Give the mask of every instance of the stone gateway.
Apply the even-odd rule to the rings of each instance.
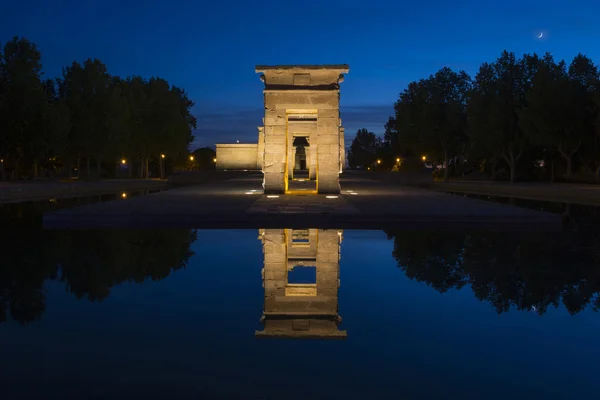
[[[349,69],[348,65],[288,65],[270,66],[258,65],[255,69],[264,83],[264,100],[265,114],[262,126],[258,127],[258,145],[251,148],[246,145],[217,145],[217,169],[232,169],[241,164],[247,166],[256,160],[256,168],[262,170],[264,177],[263,186],[266,194],[284,194],[289,192],[289,181],[293,179],[295,171],[308,170],[308,179],[316,181],[316,191],[320,194],[336,194],[340,193],[339,176],[345,163],[344,140],[344,131],[341,125],[339,106],[340,98],[340,85]]]

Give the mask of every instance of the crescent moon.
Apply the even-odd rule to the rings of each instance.
[[[541,32],[538,37],[538,39],[541,39],[543,36],[543,32]]]

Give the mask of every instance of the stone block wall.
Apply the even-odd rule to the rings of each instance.
[[[241,170],[245,169],[250,170],[254,170],[259,169],[258,164],[258,144],[216,144],[216,170]]]
[[[346,65],[331,66],[257,66],[256,71],[263,74],[261,78],[265,83],[264,96],[265,117],[264,122],[264,160],[263,165],[265,194],[283,194],[287,191],[290,166],[293,133],[290,129],[290,123],[306,119],[315,121],[307,135],[310,144],[307,162],[309,169],[309,178],[317,180],[317,191],[321,194],[339,194],[339,180],[341,152],[340,147],[344,143],[340,136],[339,97],[339,84],[343,79],[342,74],[349,72]]]

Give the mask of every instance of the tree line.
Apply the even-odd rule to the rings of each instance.
[[[542,315],[549,309],[562,304],[570,314],[575,314],[590,309],[597,312],[600,308],[600,262],[597,232],[584,230],[575,232],[506,234],[502,232],[480,232],[476,233],[387,231],[388,238],[394,240],[392,255],[398,266],[408,278],[425,283],[441,293],[453,290],[471,290],[477,299],[490,304],[499,314],[513,310],[532,311]],[[160,281],[175,271],[186,267],[194,255],[191,246],[197,239],[197,231],[188,229],[160,230],[131,229],[112,231],[57,231],[38,229],[20,229],[17,224],[11,224],[10,229],[0,234],[0,248],[6,256],[0,269],[0,324],[10,319],[25,324],[41,319],[45,309],[45,286],[48,281],[57,281],[65,284],[67,290],[78,299],[101,301],[110,296],[112,288],[126,282]]]
[[[558,307],[562,304],[572,316],[587,309],[597,312],[600,308],[600,280],[598,250],[598,233],[587,230],[576,232],[548,233],[524,233],[507,235],[502,232],[480,232],[476,234],[432,231],[424,232],[388,231],[388,238],[394,240],[393,256],[408,278],[424,283],[441,293],[464,288],[470,289],[478,300],[489,303],[500,314],[511,310],[532,311],[542,316],[550,307]]]
[[[125,171],[125,176],[150,177],[150,170],[164,172],[166,167],[183,162],[189,157],[188,147],[193,138],[192,132],[196,127],[196,119],[191,112],[194,105],[184,90],[168,83],[165,79],[154,77],[147,79],[139,76],[121,77],[110,75],[105,65],[97,59],[88,59],[80,63],[76,61],[63,68],[62,76],[52,79],[44,79],[40,52],[35,44],[24,38],[16,37],[1,46],[0,54],[0,179],[17,179],[52,175],[62,170],[75,171],[79,178],[116,176]]]
[[[381,138],[366,130],[359,130],[351,146],[348,158],[351,167],[373,167],[376,160],[382,160],[380,168],[390,169],[398,157],[426,157],[427,162],[442,167],[435,172],[447,180],[453,175],[469,175],[475,177],[510,180],[559,180],[596,181],[600,167],[600,76],[598,68],[589,57],[579,54],[569,63],[555,60],[551,54],[526,54],[519,58],[512,52],[504,51],[494,62],[482,64],[473,79],[464,71],[454,71],[446,66],[427,78],[411,82],[400,94],[394,105],[395,114],[385,125],[385,136]]]
[[[126,282],[141,283],[148,280],[159,281],[187,265],[194,254],[190,247],[197,239],[197,231],[186,229],[158,230],[134,229],[103,231],[75,231],[63,230],[51,231],[38,228],[19,228],[19,224],[10,224],[10,230],[0,234],[0,249],[3,255],[3,262],[0,271],[0,324],[11,319],[23,325],[40,319],[45,311],[45,286],[48,281],[57,281],[64,284],[67,291],[77,298],[100,302],[109,296],[112,288]]]

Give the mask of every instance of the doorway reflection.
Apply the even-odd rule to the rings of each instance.
[[[259,238],[263,244],[264,264],[262,275],[264,294],[264,306],[261,321],[264,329],[255,332],[256,337],[266,338],[321,339],[342,339],[347,337],[346,331],[338,329],[341,321],[338,310],[339,271],[340,245],[342,241],[342,230],[304,229],[300,230],[290,229],[259,229]]]

